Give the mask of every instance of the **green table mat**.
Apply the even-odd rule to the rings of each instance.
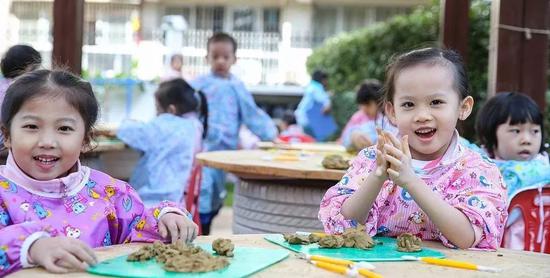
[[[334,249],[324,248],[320,248],[317,243],[307,245],[291,244],[285,241],[283,236],[280,234],[269,234],[264,237],[266,240],[296,252],[300,252],[312,255],[318,255],[355,261],[404,261],[400,256],[407,255],[411,255],[419,257],[428,257],[443,258],[446,256],[439,251],[423,247],[421,252],[406,253],[397,251],[396,246],[396,239],[388,237],[374,237],[374,239],[382,242],[382,245],[377,245],[371,249],[365,250],[354,248],[340,248]]]
[[[286,250],[249,247],[235,247],[234,253],[234,257],[230,259],[230,265],[226,268],[217,271],[202,273],[178,273],[165,271],[162,267],[162,264],[158,263],[153,259],[145,262],[130,262],[126,261],[127,255],[121,256],[101,262],[95,266],[88,268],[89,273],[102,275],[122,277],[199,277],[203,278],[218,277],[245,277],[263,269],[284,259],[290,254]],[[199,244],[200,247],[213,253],[210,244]]]

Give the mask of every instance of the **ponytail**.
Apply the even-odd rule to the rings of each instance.
[[[203,126],[203,132],[202,139],[206,138],[208,127],[208,107],[207,100],[203,92],[199,90],[194,92],[198,95],[198,99],[199,101],[198,104],[197,111],[199,114],[199,118],[201,119]]]
[[[189,112],[195,112],[199,114],[199,118],[202,122],[203,126],[203,131],[202,138],[206,138],[208,123],[208,109],[207,100],[203,92],[192,88],[185,80],[179,78],[177,79],[169,80],[161,83],[155,94],[156,99],[160,107],[165,111],[170,105],[174,105],[176,109],[176,115],[182,115]]]

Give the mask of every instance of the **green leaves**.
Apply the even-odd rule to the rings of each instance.
[[[335,98],[340,98],[339,94],[352,91],[366,78],[375,78],[383,81],[385,77],[385,68],[392,56],[404,52],[421,47],[438,46],[440,5],[436,2],[434,4],[418,8],[410,14],[396,16],[386,21],[349,33],[340,34],[328,40],[320,47],[314,50],[307,62],[308,70],[323,69],[329,74],[329,89],[336,93]],[[471,2],[470,13],[468,62],[467,66],[473,97],[477,101],[476,106],[480,105],[486,94],[488,63],[488,54],[490,15],[490,2],[481,0],[475,0]],[[349,109],[355,111],[355,104],[348,104],[349,96],[337,107],[333,107],[336,119],[339,124],[344,123],[348,120]],[[473,138],[473,121],[474,117],[470,117],[470,121],[466,122],[464,135],[468,138]]]

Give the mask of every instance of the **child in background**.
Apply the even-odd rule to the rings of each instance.
[[[543,145],[544,140],[543,115],[535,102],[526,95],[517,93],[498,93],[487,102],[480,111],[476,120],[476,130],[483,148],[490,158],[494,159],[502,174],[507,187],[507,205],[520,192],[530,189],[537,189],[550,183],[550,162]],[[520,210],[516,208],[510,212],[504,234],[504,247],[519,250],[524,250],[524,228],[525,224]]]
[[[98,116],[98,104],[89,83],[70,73],[63,71],[38,70],[21,75],[8,89],[2,108],[2,131],[6,139],[5,144],[9,151],[6,165],[0,166],[0,237],[1,277],[23,267],[40,266],[51,272],[62,273],[75,270],[81,271],[98,262],[91,248],[138,241],[149,242],[160,239],[173,242],[179,238],[189,242],[196,236],[197,226],[186,216],[186,212],[170,202],[163,202],[159,206],[147,209],[131,186],[100,172],[81,165],[79,159],[82,150],[88,149],[92,128]]]
[[[230,35],[223,33],[217,33],[208,39],[207,46],[207,60],[211,67],[211,73],[200,77],[190,83],[194,88],[205,93],[209,108],[208,132],[204,144],[205,151],[230,150],[236,149],[238,144],[238,135],[241,124],[243,124],[263,141],[271,141],[276,137],[277,131],[273,122],[267,114],[256,106],[251,94],[237,77],[230,73],[230,69],[236,60],[237,43]],[[221,207],[226,194],[225,185],[225,175],[223,171],[203,166],[201,189],[199,200],[199,209],[203,234],[209,235],[211,222]]]
[[[356,100],[360,109],[354,114],[346,125],[342,133],[341,139],[343,144],[347,149],[360,150],[370,146],[377,142],[377,136],[376,129],[377,127],[390,132],[395,135],[398,133],[397,128],[389,122],[388,118],[383,113],[379,111],[379,106],[382,99],[382,87],[379,81],[374,79],[369,79],[362,83],[357,93]]]
[[[14,45],[8,49],[0,63],[1,72],[4,79],[0,79],[0,106],[4,99],[6,90],[15,78],[28,71],[34,70],[41,66],[42,60],[40,53],[30,46],[26,45]],[[3,137],[0,135],[0,146],[3,141]]]
[[[32,71],[40,67],[42,60],[40,53],[30,46],[26,45],[14,45],[7,50],[0,62],[0,67],[2,72],[2,76],[6,79],[0,80],[0,104],[3,99],[6,91],[10,83],[18,76],[28,71]]]
[[[388,67],[385,89],[385,109],[388,116],[403,136],[400,140],[390,133],[380,131],[377,145],[361,151],[340,182],[328,190],[321,202],[319,217],[328,233],[342,233],[348,227],[364,224],[369,235],[397,236],[406,232],[414,234],[425,240],[438,240],[448,247],[487,249],[494,250],[499,246],[506,217],[505,200],[506,190],[497,167],[474,152],[458,143],[457,121],[466,119],[472,111],[473,98],[469,96],[468,81],[460,56],[454,52],[435,48],[428,48],[413,51],[399,56]]]
[[[277,139],[282,142],[289,143],[310,142],[314,142],[315,139],[308,135],[304,133],[302,127],[297,124],[293,111],[286,111],[283,115],[279,125],[279,131],[280,129],[279,135]]]
[[[360,85],[356,93],[356,102],[359,108],[359,110],[355,112],[347,123],[342,131],[342,135],[339,141],[343,140],[344,135],[348,134],[350,129],[371,121],[376,118],[379,111],[379,106],[382,96],[382,86],[378,80],[374,79],[367,79]],[[368,140],[368,136],[364,135],[364,141]]]
[[[175,54],[171,56],[170,61],[170,67],[168,70],[161,79],[161,81],[168,81],[172,79],[183,78],[184,78],[183,71],[182,69],[184,60],[183,55],[179,54]]]
[[[304,94],[295,112],[296,120],[299,125],[303,128],[306,133],[313,136],[314,135],[310,125],[310,120],[307,114],[309,110],[313,108],[317,104],[322,104],[322,114],[328,114],[331,109],[331,104],[330,97],[326,89],[328,81],[328,75],[324,72],[319,70],[315,70],[312,75],[312,79],[308,86],[305,89]]]
[[[201,151],[202,139],[206,133],[207,119],[207,105],[205,95],[200,91],[196,91],[183,79],[179,78],[161,83],[155,94],[157,113],[157,117],[149,123],[145,123],[134,121],[126,121],[122,123],[117,132],[117,137],[133,148],[143,152],[143,156],[138,163],[129,182],[137,189],[146,206],[157,205],[160,201],[167,200],[179,203],[184,195],[184,188],[188,183],[194,162],[195,154]]]

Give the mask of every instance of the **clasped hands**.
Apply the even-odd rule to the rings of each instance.
[[[391,133],[377,129],[378,139],[376,147],[376,168],[374,175],[382,180],[390,179],[398,186],[407,189],[409,185],[414,183],[419,179],[412,167],[412,159],[408,141],[408,135],[403,135],[400,141]]]

